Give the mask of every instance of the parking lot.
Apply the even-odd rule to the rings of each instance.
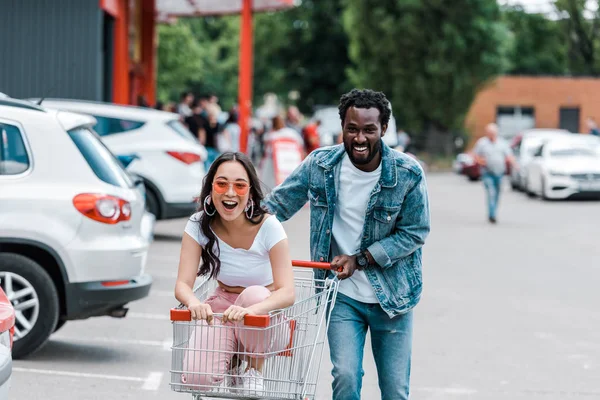
[[[600,398],[600,349],[597,338],[600,327],[600,304],[597,224],[600,202],[544,202],[504,188],[497,225],[490,225],[485,217],[482,185],[453,174],[434,174],[429,176],[432,216],[432,233],[426,245],[424,267],[425,286],[423,299],[416,312],[411,399],[426,400],[455,398],[476,399],[529,399]],[[16,360],[10,398],[17,400],[46,399],[182,399],[190,396],[170,392],[168,378],[171,330],[167,311],[176,304],[172,294],[177,267],[179,244],[185,220],[159,222],[146,268],[155,277],[150,297],[132,304],[128,317],[122,320],[105,317],[67,323],[42,350],[26,360]],[[307,208],[285,225],[290,239],[294,258],[306,258],[308,253],[308,213]],[[363,398],[378,399],[377,379],[372,357],[366,356]],[[317,399],[330,399],[330,364],[325,353]]]

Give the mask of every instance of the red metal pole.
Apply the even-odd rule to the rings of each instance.
[[[247,149],[249,132],[249,123],[252,111],[252,89],[253,67],[253,31],[252,0],[243,0],[241,18],[240,41],[239,74],[238,99],[239,105],[239,124],[241,128],[240,143],[240,151],[246,153]]]

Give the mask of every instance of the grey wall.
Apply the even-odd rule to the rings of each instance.
[[[94,100],[101,100],[102,74],[101,51],[102,15],[98,0],[0,0],[0,91],[14,98],[37,97],[63,97]]]

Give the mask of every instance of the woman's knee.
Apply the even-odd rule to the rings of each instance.
[[[268,298],[271,294],[270,290],[263,286],[250,286],[245,289],[238,297],[235,304],[241,307],[247,307],[261,302]]]

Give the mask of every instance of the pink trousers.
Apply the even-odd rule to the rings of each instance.
[[[264,353],[274,354],[285,349],[289,343],[290,335],[289,324],[272,321],[273,327],[261,329],[244,327],[243,321],[236,323],[222,323],[220,318],[214,318],[212,327],[208,325],[206,321],[198,321],[197,326],[191,330],[188,349],[184,355],[183,366],[182,383],[205,386],[213,386],[219,384],[223,379],[223,374],[227,374],[233,355],[243,352],[247,355],[239,355],[240,360],[246,357],[259,358],[266,357]],[[251,286],[239,294],[227,292],[219,287],[206,301],[214,313],[223,313],[229,306],[234,305],[246,308],[263,301],[271,295],[270,290],[262,286]]]

